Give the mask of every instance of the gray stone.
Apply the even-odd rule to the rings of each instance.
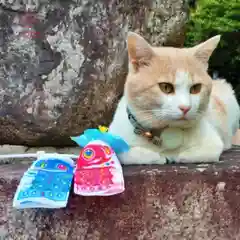
[[[184,0],[147,1],[137,0],[114,0],[110,1],[100,0],[50,0],[30,0],[26,1],[14,0],[0,0],[0,7],[0,144],[10,144],[34,146],[61,146],[73,144],[69,137],[71,135],[79,135],[85,128],[96,127],[100,124],[109,124],[114,110],[122,91],[127,70],[126,37],[128,31],[133,30],[142,34],[152,43],[177,46],[182,46],[184,38],[184,28],[188,13],[188,8]]]
[[[152,166],[129,166],[124,168],[125,186],[125,191],[121,194],[109,197],[81,197],[71,193],[68,206],[63,209],[39,209],[17,210],[12,208],[12,201],[18,182],[28,165],[21,163],[4,165],[0,165],[0,239],[11,240],[138,240],[240,240],[240,149],[236,148],[225,153],[222,157],[223,161],[215,164]]]

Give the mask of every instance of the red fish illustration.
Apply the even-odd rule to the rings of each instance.
[[[75,188],[83,190],[87,189],[98,191],[96,190],[106,189],[113,184],[112,177],[113,179],[113,175],[112,171],[114,168],[113,164],[115,163],[111,160],[113,155],[115,154],[112,149],[108,146],[94,143],[90,144],[83,148],[83,149],[80,153],[80,155],[77,161],[77,167],[74,180],[75,182]]]
[[[112,149],[110,147],[97,144],[90,144],[86,146],[81,152],[77,162],[77,168],[81,168],[84,167],[97,165],[106,163],[110,160],[114,153]]]

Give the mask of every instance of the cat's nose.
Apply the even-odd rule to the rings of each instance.
[[[179,108],[183,113],[184,115],[188,113],[187,112],[192,108],[190,106],[186,106],[180,105]]]

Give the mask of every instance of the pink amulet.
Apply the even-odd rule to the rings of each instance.
[[[125,191],[123,174],[121,165],[115,153],[111,147],[102,141],[98,140],[95,140],[86,145],[81,151],[78,159],[75,173],[74,178],[74,193],[79,195],[86,196],[108,196],[118,194]]]

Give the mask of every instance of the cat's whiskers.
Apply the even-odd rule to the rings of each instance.
[[[160,119],[165,118],[168,116],[173,114],[173,111],[168,109],[163,109],[165,110],[160,109],[162,110],[156,109],[155,109],[152,111],[155,116],[159,119],[160,117]]]
[[[146,113],[159,112],[161,113],[170,112],[171,114],[172,110],[166,109],[149,109],[147,110],[138,110],[133,112],[136,114],[142,114]]]
[[[166,114],[166,111],[158,110],[159,109],[154,109],[152,110],[144,110],[136,111],[135,113],[137,117],[138,117],[140,121],[144,121],[156,118],[157,116],[157,120],[161,120],[165,118]],[[141,115],[143,116],[140,116]]]
[[[140,110],[134,111],[135,114],[148,113],[154,111],[151,109],[147,109],[149,110]]]
[[[164,119],[162,116],[162,118],[158,118],[158,119],[153,118],[153,116],[148,116],[150,117],[142,118],[140,122],[143,124],[151,125],[153,122],[153,121],[157,121],[155,120],[160,121]]]
[[[165,112],[157,112],[157,114],[148,114],[147,116],[143,116],[142,118],[147,117],[151,117],[152,118],[157,117],[159,119],[160,118],[161,119],[165,118],[166,114]]]

